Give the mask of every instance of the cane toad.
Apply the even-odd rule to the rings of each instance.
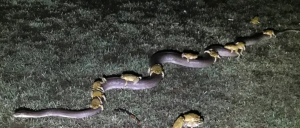
[[[192,128],[197,127],[202,124],[203,124],[203,119],[198,115],[194,113],[187,113],[189,114],[185,114],[182,116],[178,117],[174,124],[173,123],[173,127],[171,128],[179,128],[186,127],[190,127]]]
[[[150,68],[149,66],[148,71],[148,72],[150,75],[150,77],[153,73],[158,74],[162,74],[162,77],[164,77],[164,72],[161,64],[156,64],[154,65]]]
[[[214,64],[216,62],[217,58],[220,58],[220,54],[219,56],[218,52],[217,52],[212,49],[208,49],[210,50],[205,50],[204,53],[208,53],[211,57],[214,57]]]
[[[260,23],[258,17],[259,16],[255,16],[251,21],[252,24],[259,24]]]
[[[265,30],[264,29],[263,34],[271,36],[270,37],[270,38],[274,36],[275,38],[276,36],[273,30]]]
[[[197,127],[202,124],[203,124],[203,119],[198,115],[194,113],[187,113],[189,114],[185,114],[184,117],[184,125],[182,126],[187,127],[189,127],[194,128],[192,127]]]
[[[245,44],[242,42],[238,42],[234,44],[229,44],[224,46],[224,48],[225,48],[231,51],[232,54],[233,52],[234,51],[238,56],[239,58],[240,56],[241,55],[243,50],[245,50]],[[241,50],[241,53],[239,53],[239,50]]]
[[[187,62],[189,62],[190,59],[197,59],[198,57],[198,55],[197,54],[189,53],[182,53],[182,58],[187,58]]]
[[[142,77],[136,76],[132,74],[123,74],[120,76],[122,77],[120,78],[125,80],[125,82],[124,86],[127,86],[127,81],[130,81],[134,83],[135,85],[141,78],[142,80]]]
[[[101,98],[97,97],[94,97],[91,102],[91,108],[96,109],[100,107],[101,107],[102,111],[103,110],[103,106],[102,103]]]
[[[97,90],[102,89],[104,91],[102,87],[101,88],[101,84],[103,84],[107,81],[106,80],[105,78],[101,78],[101,81],[95,81],[92,86],[92,90]]]

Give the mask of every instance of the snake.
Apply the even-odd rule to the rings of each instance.
[[[191,68],[201,68],[211,66],[214,62],[214,58],[209,55],[208,53],[204,53],[200,54],[198,58],[190,60],[189,62],[184,58],[182,58],[182,52],[175,50],[161,50],[153,54],[149,59],[149,67],[150,67],[156,64],[161,64],[161,65],[169,63]],[[75,110],[60,108],[50,108],[38,110],[27,109],[21,108],[23,109],[16,109],[12,116],[16,118],[32,118],[51,117],[49,116],[55,117],[78,118],[83,118],[92,116],[97,114],[104,110],[100,108],[95,109],[89,108]],[[126,87],[125,85],[124,87],[125,81],[118,76],[107,76],[105,83],[101,85],[105,91],[116,89],[121,89],[138,90],[149,89],[154,87],[158,85],[163,78],[162,74],[152,74],[154,75],[144,77],[135,84],[131,82],[128,83]],[[244,42],[246,46],[256,45],[264,40],[272,38],[268,35],[263,34],[262,32],[258,32],[253,34],[249,36],[241,37],[236,37],[235,42],[239,41]],[[235,52],[231,53],[230,50],[224,48],[224,45],[220,44],[212,44],[205,49],[212,49],[218,52],[221,57],[233,57],[238,55]],[[285,32],[297,32],[300,30],[284,30],[282,31],[274,31],[276,35],[281,34]]]

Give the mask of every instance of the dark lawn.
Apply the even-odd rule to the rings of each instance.
[[[197,110],[203,114],[205,121],[202,127],[209,128],[295,128],[300,127],[300,85],[299,74],[300,68],[300,33],[287,33],[254,46],[248,47],[241,59],[223,57],[219,63],[206,68],[193,69],[171,64],[164,64],[166,76],[155,88],[137,91],[127,90],[112,90],[106,92],[107,102],[104,107],[105,111],[94,116],[82,119],[71,119],[54,117],[34,119],[24,119],[11,117],[15,109],[22,107],[37,109],[62,107],[72,109],[88,108],[90,104],[90,91],[94,79],[106,75],[119,74],[125,71],[134,71],[146,76],[149,56],[159,50],[170,49],[182,51],[187,49],[202,52],[209,45],[218,43],[223,44],[233,41],[237,36],[247,36],[267,28],[284,29],[300,28],[300,0],[281,1],[277,0],[246,0],[242,2],[231,0],[224,2],[217,0],[210,1],[190,0],[183,2],[171,0],[167,2],[156,0],[152,1],[104,0],[99,1],[85,0],[79,0],[75,2],[64,0],[60,1],[56,0],[16,0],[10,1],[0,3],[0,58],[0,89],[1,93],[0,126],[4,128],[34,128],[49,127],[53,128],[64,127],[100,128],[105,127],[110,128],[129,127],[160,128],[171,127],[177,116],[190,110]],[[117,113],[112,110],[119,107],[124,107],[137,116],[141,121],[141,125],[124,113]],[[250,19],[257,15],[261,23],[257,25],[250,24]]]

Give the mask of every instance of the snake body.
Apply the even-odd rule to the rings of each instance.
[[[214,58],[207,53],[203,53],[196,59],[190,60],[188,63],[186,59],[181,57],[182,52],[177,51],[173,50],[162,50],[164,51],[159,51],[155,53],[150,57],[149,62],[149,68],[155,64],[161,64],[170,63],[186,67],[197,68],[201,68],[209,66],[214,63]],[[16,111],[13,115],[14,117],[27,118],[38,118],[43,117],[54,116],[70,118],[82,118],[92,116],[102,111],[103,110],[99,108],[95,109],[90,108],[78,110],[70,110],[55,108],[50,108],[48,109],[38,110],[32,111],[34,110],[20,110]],[[102,86],[104,91],[115,89],[122,89],[139,90],[152,88],[158,85],[158,84],[163,78],[161,74],[154,74],[148,77],[144,77],[135,84],[128,82],[127,86],[124,86],[125,82],[124,80],[117,76],[106,77],[106,81]],[[263,40],[270,39],[269,35],[265,35],[262,33],[257,33],[253,35],[246,37],[237,38],[236,41],[240,41],[244,42],[246,46],[254,45]],[[213,49],[218,52],[221,57],[230,57],[237,56],[235,52],[231,53],[229,49],[225,49],[223,45],[212,45],[206,48]]]

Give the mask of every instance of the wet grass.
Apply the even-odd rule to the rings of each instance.
[[[0,84],[1,98],[0,121],[1,126],[13,128],[68,127],[117,127],[143,127],[148,128],[171,127],[177,116],[190,110],[197,110],[203,114],[205,121],[202,127],[209,128],[232,127],[263,128],[295,128],[300,125],[299,78],[299,71],[300,35],[295,33],[287,33],[254,46],[248,47],[241,59],[231,58],[222,58],[219,63],[206,68],[193,69],[171,64],[164,65],[166,77],[159,85],[152,89],[136,91],[126,90],[112,90],[106,92],[108,102],[104,105],[105,111],[94,116],[82,119],[70,119],[53,117],[34,119],[20,119],[11,117],[15,109],[22,107],[37,109],[61,107],[73,109],[88,108],[90,103],[90,90],[94,79],[104,75],[119,74],[125,71],[134,71],[147,76],[148,61],[149,56],[159,50],[170,49],[182,51],[187,49],[202,52],[209,45],[218,43],[223,44],[233,41],[237,36],[247,36],[267,28],[284,29],[299,28],[299,20],[300,11],[297,5],[299,0],[282,1],[273,0],[267,1],[250,0],[241,2],[230,0],[226,2],[212,1],[190,0],[183,2],[174,0],[166,2],[157,0],[151,1],[106,0],[102,1],[34,0],[26,1],[20,0],[1,2],[0,6],[0,49]],[[124,113],[116,113],[112,109],[123,107],[136,115],[142,122],[138,126],[135,121]],[[255,25],[250,24],[250,19],[257,15],[259,16],[261,24]]]

